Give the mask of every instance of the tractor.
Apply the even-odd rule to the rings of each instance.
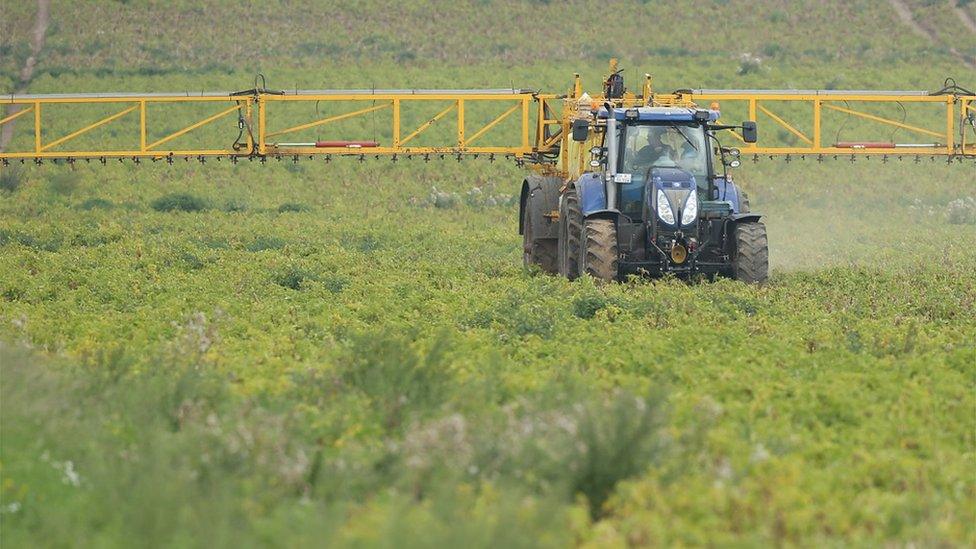
[[[584,96],[576,101],[568,100],[571,134],[563,137],[559,156],[569,175],[541,173],[527,177],[522,184],[519,230],[523,237],[524,263],[573,280],[585,274],[602,281],[621,280],[629,275],[660,277],[668,275],[684,278],[727,276],[747,283],[765,283],[768,275],[768,250],[766,230],[760,214],[750,211],[748,196],[734,183],[728,169],[740,166],[739,149],[722,145],[717,134],[724,130],[740,131],[743,143],[756,143],[757,129],[754,120],[735,126],[720,124],[717,104],[706,110],[672,95],[659,104],[626,106],[620,80],[610,76],[602,104]]]

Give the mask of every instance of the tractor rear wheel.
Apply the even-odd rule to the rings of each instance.
[[[559,218],[558,263],[559,274],[571,280],[576,279],[580,273],[578,260],[580,253],[580,237],[582,229],[582,216],[575,188],[570,187],[566,192],[560,204]]]
[[[557,261],[556,239],[535,239],[532,229],[532,208],[527,206],[524,211],[523,226],[523,262],[525,267],[529,267],[532,265],[537,265],[544,271],[548,273],[557,273]]]
[[[618,279],[618,246],[616,225],[612,219],[592,219],[584,221],[581,236],[581,250],[579,263],[580,271],[603,281],[613,281]]]
[[[759,222],[744,222],[736,225],[734,229],[734,247],[732,260],[733,276],[736,280],[748,283],[760,284],[765,282],[768,277],[768,243],[765,225]]]

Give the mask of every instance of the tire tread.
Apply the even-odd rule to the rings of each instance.
[[[585,273],[597,279],[604,281],[612,281],[618,279],[618,263],[619,259],[616,226],[613,220],[607,219],[594,219],[584,221],[583,234],[583,251],[581,264]]]
[[[579,260],[580,254],[580,241],[582,229],[582,216],[575,188],[570,187],[566,192],[563,199],[561,214],[565,218],[561,220],[563,224],[565,243],[561,243],[562,248],[558,263],[559,267],[559,273],[571,280],[577,279],[580,274]]]
[[[768,240],[765,225],[758,222],[739,223],[734,229],[735,247],[735,253],[733,259],[733,271],[735,279],[748,283],[760,284],[765,282],[768,278]]]

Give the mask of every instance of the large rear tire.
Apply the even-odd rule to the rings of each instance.
[[[759,222],[744,222],[736,225],[734,229],[734,247],[732,261],[734,279],[747,283],[758,284],[766,282],[768,275],[768,242],[765,225]]]
[[[582,217],[575,188],[570,187],[566,192],[560,204],[559,221],[558,256],[558,273],[570,280],[578,278],[580,271],[579,267],[580,245],[580,237],[582,229]]]
[[[537,265],[544,271],[548,273],[557,273],[557,260],[556,239],[535,239],[532,230],[532,208],[527,206],[524,210],[523,227],[523,265],[528,268],[532,265]]]
[[[618,248],[616,224],[611,219],[591,219],[584,221],[581,236],[581,250],[579,263],[580,271],[602,281],[613,281],[618,279]]]

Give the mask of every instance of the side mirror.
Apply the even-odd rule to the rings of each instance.
[[[757,126],[755,121],[744,121],[742,124],[742,135],[744,142],[752,144],[752,143],[756,143],[758,139]]]
[[[583,142],[587,140],[589,135],[589,121],[584,119],[573,120],[572,131],[572,139],[577,142]]]

